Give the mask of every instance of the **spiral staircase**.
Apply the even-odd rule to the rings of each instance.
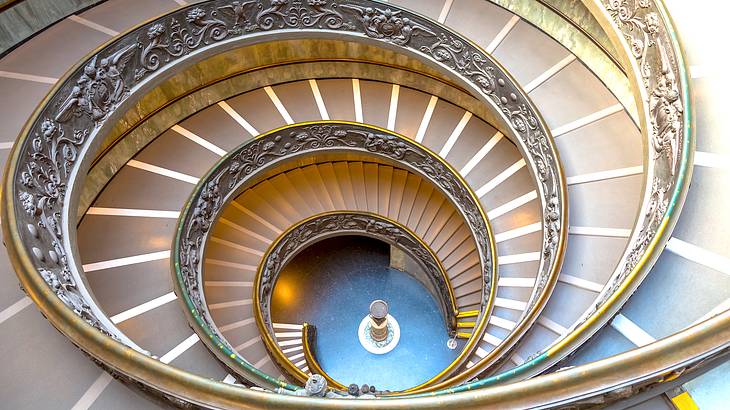
[[[729,398],[727,355],[730,342],[730,249],[726,238],[729,146],[719,125],[725,108],[717,51],[701,21],[720,19],[722,6],[705,0],[690,6],[679,0],[431,0],[77,1],[16,0],[0,2],[0,87],[3,91],[0,154],[5,165],[1,221],[7,253],[0,253],[0,348],[6,361],[0,377],[2,408],[559,408],[722,409]],[[439,351],[446,363],[433,372],[434,356],[416,351],[413,361],[383,365],[383,372],[418,374],[422,381],[397,389],[377,380],[346,380],[327,373],[333,360],[351,362],[324,349],[333,342],[357,345],[357,334],[327,332],[316,315],[306,321],[291,313],[317,307],[281,297],[284,275],[307,277],[312,273],[286,271],[296,256],[325,239],[345,235],[367,236],[383,242],[412,262],[391,272],[408,278],[433,301]],[[316,285],[335,293],[353,290],[336,278]],[[406,339],[410,315],[390,300]]]

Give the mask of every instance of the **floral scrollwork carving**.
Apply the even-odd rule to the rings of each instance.
[[[33,254],[40,266],[39,271],[40,275],[62,302],[88,323],[108,335],[113,336],[105,328],[96,316],[80,291],[68,265],[61,226],[61,208],[66,192],[66,181],[71,171],[72,166],[77,157],[79,148],[88,136],[86,131],[74,131],[72,135],[67,137],[62,125],[46,117],[42,123],[40,132],[33,138],[26,168],[20,175],[22,189],[18,196],[20,204],[32,222],[27,225],[26,229],[31,241],[47,238],[51,246],[45,251],[38,247],[33,247]]]
[[[648,143],[651,153],[648,166],[651,171],[651,183],[647,188],[645,206],[634,235],[620,265],[590,313],[596,310],[621,288],[628,276],[635,270],[656,238],[669,209],[669,203],[678,188],[679,163],[684,154],[686,114],[682,96],[679,64],[667,28],[657,4],[652,0],[603,0],[604,7],[629,46],[631,54],[639,66],[638,81],[645,90],[644,105],[648,122]]]
[[[255,0],[253,1],[244,2],[238,1],[233,1],[225,5],[217,8],[223,12],[232,14],[235,18],[231,27],[230,32],[236,34],[240,34],[242,27],[249,25],[249,17],[247,11],[248,6],[254,4]]]
[[[513,127],[522,135],[527,149],[535,164],[537,178],[546,198],[546,204],[543,210],[543,259],[548,261],[556,257],[557,248],[559,244],[561,233],[563,229],[561,216],[562,210],[559,194],[559,183],[558,178],[551,166],[557,162],[548,142],[546,134],[540,130],[538,122],[534,115],[525,105],[521,104],[508,112]],[[547,284],[547,275],[539,275],[536,289],[542,289]],[[536,299],[532,298],[529,307],[534,306]],[[505,104],[502,110],[509,110]]]
[[[321,148],[330,148],[336,146],[354,147],[355,143],[343,138],[348,134],[329,125],[317,125],[312,127],[306,132],[298,132],[285,141],[283,135],[278,135],[271,139],[261,140],[247,146],[235,155],[227,171],[232,177],[229,182],[229,188],[235,186],[242,178],[246,177],[259,167],[275,159],[293,155],[302,151]]]
[[[482,268],[484,305],[488,303],[492,281],[492,256],[488,225],[482,215],[476,199],[465,184],[447,167],[426,150],[407,140],[364,125],[332,122],[294,125],[248,142],[227,155],[217,167],[199,186],[191,201],[191,205],[181,221],[180,235],[176,240],[175,248],[180,262],[178,268],[178,282],[206,331],[215,332],[215,327],[206,307],[201,285],[203,265],[202,260],[207,236],[221,211],[221,206],[239,193],[259,173],[283,159],[292,160],[301,155],[314,155],[322,151],[359,151],[398,161],[414,172],[431,181],[449,198],[466,221],[475,240]],[[269,297],[276,274],[292,252],[308,241],[313,233],[338,229],[361,229],[373,235],[392,238],[393,243],[408,250],[425,264],[425,269],[436,273],[440,268],[435,261],[429,262],[428,254],[419,249],[419,242],[402,234],[391,224],[359,217],[353,218],[318,219],[316,230],[311,224],[307,225],[310,229],[297,229],[287,235],[277,248],[265,258],[259,283],[260,301],[263,314],[268,315]],[[448,295],[448,285],[434,281],[434,288],[444,295]],[[227,343],[221,335],[214,334],[223,346]],[[454,314],[454,309],[447,309],[447,314]]]
[[[676,174],[679,157],[679,145],[682,141],[684,108],[681,101],[677,81],[668,64],[668,58],[662,44],[658,42],[659,53],[661,60],[661,67],[654,87],[649,98],[649,110],[652,119],[651,130],[651,144],[655,154],[655,159],[665,157],[668,162],[669,171],[672,176]]]
[[[420,50],[430,55],[436,60],[455,70],[475,82],[483,92],[493,98],[495,98],[496,83],[497,81],[495,69],[490,63],[489,59],[480,52],[471,47],[464,41],[455,37],[443,33],[438,36],[436,43],[420,46]],[[498,97],[495,102],[499,103]]]
[[[216,214],[222,206],[222,195],[220,185],[220,180],[225,174],[226,169],[224,169],[212,178],[200,189],[199,194],[196,198],[194,207],[191,208],[190,222],[187,228],[186,235],[181,239],[180,265],[181,275],[185,283],[186,290],[192,299],[198,301],[202,299],[198,267],[202,259],[203,243],[203,238],[210,230]],[[211,326],[212,322],[207,315],[201,315],[202,320],[206,321],[207,325]]]
[[[218,11],[214,10],[208,11],[200,7],[196,7],[187,11],[184,24],[175,18],[171,19],[169,25],[162,23],[155,23],[147,29],[146,36],[149,41],[146,45],[138,44],[142,49],[140,59],[141,67],[135,73],[135,79],[139,79],[149,72],[155,71],[164,63],[169,62],[172,58],[176,58],[187,54],[201,46],[220,41],[226,38],[229,34],[229,26],[222,20],[217,18]]]
[[[649,112],[651,145],[655,154],[655,159],[663,157],[667,158],[670,175],[675,175],[680,151],[679,147],[683,136],[682,122],[684,109],[680,96],[678,79],[676,73],[676,61],[667,50],[671,45],[652,0],[607,0],[604,5],[622,32],[631,49],[633,57],[637,59],[643,84],[649,94],[648,107]]]
[[[272,0],[267,8],[262,1],[257,2],[258,12],[252,20],[254,22],[246,27],[246,31],[279,29],[286,28],[309,28],[316,27],[330,29],[345,29],[350,30],[354,29],[354,25],[346,21],[338,10],[337,2],[322,0]]]
[[[351,5],[343,5],[342,8],[356,12],[366,34],[371,37],[388,41],[398,45],[405,45],[409,43],[412,37],[421,34],[436,36],[436,34],[428,28],[403,15],[401,11],[395,10],[388,8],[383,9],[374,7]]]

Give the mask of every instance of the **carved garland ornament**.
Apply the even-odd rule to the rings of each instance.
[[[485,301],[490,293],[492,273],[492,259],[488,226],[481,214],[479,206],[469,190],[456,175],[431,154],[411,142],[363,125],[331,122],[321,124],[295,125],[251,141],[230,152],[209,176],[191,200],[192,205],[181,221],[181,236],[176,239],[175,251],[179,259],[178,276],[199,320],[207,327],[206,331],[214,332],[215,327],[201,295],[202,271],[201,263],[207,237],[226,200],[238,194],[255,174],[283,160],[290,160],[300,155],[312,155],[321,150],[345,150],[365,152],[397,161],[434,183],[448,196],[459,212],[467,221],[479,251],[483,280],[482,294]],[[260,295],[266,295],[271,289],[272,275],[284,261],[278,253],[268,258],[262,280]],[[381,229],[380,236],[395,237],[394,233]],[[368,228],[373,232],[378,228],[385,228],[382,224],[371,224]],[[268,304],[268,297],[261,297],[262,303]],[[268,315],[268,305],[261,310]],[[224,340],[220,335],[216,334],[217,339]]]
[[[670,201],[677,188],[679,170],[678,166],[683,156],[685,114],[682,99],[679,64],[673,52],[673,45],[656,4],[653,0],[602,0],[605,8],[625,38],[640,69],[641,85],[645,88],[647,97],[644,103],[648,116],[650,159],[653,163],[654,175],[649,183],[648,204],[644,209],[637,236],[624,256],[624,262],[594,307],[595,310],[606,301],[621,285],[629,274],[634,270],[656,236],[658,230],[666,216]]]
[[[176,11],[138,29],[109,45],[70,77],[42,109],[27,138],[19,148],[21,154],[14,173],[16,202],[26,213],[18,216],[18,227],[22,233],[22,240],[35,258],[36,267],[62,300],[94,326],[108,333],[115,333],[115,329],[105,329],[89,307],[93,302],[84,298],[78,288],[79,265],[69,266],[65,257],[72,252],[63,247],[63,233],[74,222],[61,220],[70,171],[77,165],[77,153],[86,146],[114,110],[129,97],[132,90],[167,65],[209,45],[249,33],[296,29],[329,30],[355,33],[422,53],[458,73],[471,82],[495,104],[515,130],[527,152],[528,163],[540,180],[544,220],[543,259],[538,277],[538,288],[544,285],[557,257],[556,251],[566,215],[560,215],[564,199],[560,187],[559,166],[545,131],[527,99],[500,69],[478,48],[429,20],[394,6],[363,0],[275,0],[233,1],[216,0],[204,2]],[[432,178],[443,180],[445,171],[439,162],[426,157],[420,167]],[[393,142],[372,142],[389,146]]]

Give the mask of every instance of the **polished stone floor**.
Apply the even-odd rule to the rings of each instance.
[[[389,246],[371,238],[348,236],[324,240],[303,251],[285,268],[276,284],[272,304],[272,316],[275,322],[296,323],[309,322],[317,327],[316,354],[323,369],[336,380],[346,385],[353,383],[374,385],[379,390],[403,390],[426,381],[448,366],[458,354],[458,350],[449,350],[446,346],[448,337],[443,319],[436,302],[426,288],[406,273],[389,268]],[[375,298],[389,302],[390,312],[400,324],[401,338],[396,348],[387,354],[378,355],[367,352],[358,340],[357,330],[360,322],[367,314],[369,305]]]

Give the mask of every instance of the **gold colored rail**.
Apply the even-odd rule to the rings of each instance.
[[[423,248],[427,250],[438,265],[442,278],[447,287],[449,294],[449,307],[458,318],[456,299],[449,279],[439,259],[426,243],[407,227],[384,216],[362,211],[334,211],[317,214],[303,220],[291,226],[277,237],[265,252],[254,279],[253,309],[256,322],[268,351],[273,355],[277,364],[287,370],[301,383],[306,382],[308,376],[289,361],[285,356],[272,336],[261,311],[262,302],[258,291],[262,285],[266,263],[271,254],[278,246],[280,242],[298,228],[306,223],[328,215],[345,214],[361,214],[384,220],[398,227],[416,240]],[[437,383],[439,379],[459,368],[476,347],[480,336],[486,328],[493,304],[496,286],[492,286],[483,310],[474,316],[482,315],[475,324],[473,333],[457,332],[457,336],[468,340],[461,353],[444,369],[435,376],[421,385],[426,386]],[[488,223],[490,254],[495,256],[496,252],[494,246],[495,242],[491,233]],[[496,266],[492,265],[491,269],[492,275],[496,278]],[[269,135],[290,127],[284,127],[266,134]],[[383,129],[382,132],[393,133]],[[419,145],[420,149],[428,149]],[[494,278],[491,283],[496,283]],[[496,259],[492,259],[493,264]],[[472,314],[471,310],[468,314]]]
[[[302,331],[303,351],[305,360],[309,369],[312,374],[318,374],[324,377],[327,381],[329,386],[337,390],[344,392],[348,390],[347,386],[340,383],[335,380],[321,368],[319,362],[316,358],[313,347],[317,328],[304,322]]]
[[[145,385],[150,389],[200,405],[218,408],[267,408],[290,409],[301,408],[354,409],[413,408],[431,409],[454,408],[488,408],[553,406],[573,402],[581,398],[600,396],[620,386],[661,383],[664,377],[698,364],[705,358],[718,356],[727,350],[730,338],[730,312],[726,312],[652,344],[597,362],[499,387],[486,387],[486,381],[437,392],[427,396],[388,400],[323,400],[275,395],[215,382],[163,364],[112,339],[91,326],[63,303],[38,272],[37,262],[24,242],[30,238],[18,216],[26,212],[16,202],[15,167],[33,135],[35,123],[43,112],[37,111],[25,127],[10,155],[3,187],[2,208],[2,227],[10,258],[24,288],[50,322],[73,342],[122,378]],[[599,315],[604,319],[612,314],[636,287],[658,256],[675,222],[685,195],[691,173],[692,152],[694,141],[687,75],[680,47],[669,17],[660,1],[646,1],[647,6],[657,19],[652,21],[652,29],[658,27],[664,30],[659,49],[672,54],[673,61],[668,70],[659,69],[653,72],[666,75],[670,70],[680,84],[678,93],[685,110],[680,119],[681,136],[673,140],[681,150],[672,153],[679,163],[673,182],[666,193],[668,210],[662,214],[652,227],[655,231],[641,242],[641,254],[627,272],[618,272],[623,281],[606,300],[592,320],[587,320],[547,354],[557,360],[573,350],[605,323],[597,320]],[[590,0],[583,0],[611,36],[622,58],[627,60],[636,101],[641,111],[641,128],[649,149],[651,124],[656,121],[648,105],[649,98],[656,90],[645,89],[639,64],[644,63],[635,60],[624,33],[627,26],[618,26],[605,8],[611,4]],[[526,376],[540,371],[555,362],[545,361],[546,366],[538,365],[514,373]],[[667,177],[662,172],[649,166],[649,176]],[[656,192],[647,186],[646,204]],[[51,92],[51,97],[66,84],[62,81]],[[642,232],[632,232],[632,241],[639,238]],[[41,104],[43,108],[49,101],[50,97]]]
[[[295,365],[285,356],[280,347],[272,336],[272,331],[264,318],[262,310],[262,301],[259,293],[267,263],[272,253],[279,247],[280,243],[294,231],[310,222],[324,217],[336,215],[361,215],[378,220],[382,220],[395,226],[416,241],[423,249],[427,251],[432,259],[437,265],[440,278],[444,283],[448,292],[448,296],[445,308],[451,310],[451,314],[457,316],[456,299],[449,278],[439,259],[430,247],[419,237],[407,227],[387,217],[364,211],[331,211],[317,214],[309,217],[292,225],[278,236],[270,245],[262,257],[253,282],[253,299],[252,308],[258,329],[267,351],[274,356],[275,362],[303,385],[307,380],[309,376]],[[325,377],[333,388],[347,392],[347,387],[338,383],[332,379],[321,369],[312,352],[310,354],[315,367],[309,366],[312,373],[318,373]],[[314,326],[305,323],[303,331],[311,330],[309,335],[312,339],[315,333]],[[271,290],[273,291],[279,272],[271,280]],[[465,353],[460,356],[466,356],[468,346],[464,346]],[[311,341],[304,335],[303,342]],[[444,312],[447,320],[449,316],[449,312]],[[451,368],[457,367],[455,363],[451,363]],[[305,356],[307,353],[307,346],[305,346]]]

